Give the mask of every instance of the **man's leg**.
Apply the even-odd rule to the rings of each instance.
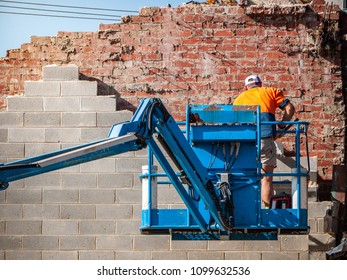
[[[273,194],[273,186],[272,182],[273,180],[273,176],[265,176],[262,178],[261,185],[261,198],[265,205],[265,207],[270,207],[270,198]],[[262,166],[263,173],[273,173],[274,169],[274,166],[264,165]]]

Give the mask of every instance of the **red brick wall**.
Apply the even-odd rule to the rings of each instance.
[[[101,24],[98,32],[59,32],[56,37],[32,37],[30,43],[23,44],[20,49],[8,51],[7,57],[0,59],[0,104],[4,109],[6,96],[22,94],[24,80],[37,80],[41,78],[42,65],[74,63],[80,67],[81,78],[98,80],[99,94],[115,94],[118,99],[119,109],[134,109],[143,97],[154,96],[163,99],[172,115],[178,120],[184,118],[185,106],[189,103],[230,103],[243,89],[243,79],[251,73],[258,73],[264,81],[264,85],[282,88],[297,109],[297,116],[302,120],[310,121],[310,155],[319,157],[319,174],[322,179],[331,179],[332,164],[340,164],[344,161],[345,123],[341,75],[341,52],[336,40],[330,38],[321,46],[318,39],[326,38],[321,23],[326,8],[324,1],[318,0],[309,6],[301,5],[280,7],[187,5],[176,8],[143,8],[139,15],[124,18],[121,24]],[[339,14],[335,6],[331,9],[329,25],[337,22]]]

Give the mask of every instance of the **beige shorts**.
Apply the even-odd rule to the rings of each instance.
[[[263,165],[276,166],[276,146],[273,139],[271,138],[264,138],[266,139],[261,139],[261,162]]]

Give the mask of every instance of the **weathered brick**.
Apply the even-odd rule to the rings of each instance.
[[[216,252],[218,251],[210,252],[204,251],[198,252],[194,251],[192,252],[188,252],[188,259],[191,260],[223,260],[224,258],[224,253],[222,252]]]
[[[115,174],[113,173],[109,174],[105,174],[101,173],[99,174],[98,175],[98,187],[103,188],[116,188],[114,187],[121,188],[129,188],[133,186],[133,177],[128,174]]]
[[[116,168],[115,167],[115,159],[113,158],[103,158],[101,159],[85,163],[81,165],[81,172],[88,173],[92,173],[90,172],[97,173],[114,173]]]
[[[116,226],[116,233],[120,235],[132,235],[139,234],[140,232],[141,221],[139,220],[132,221],[126,220],[122,220],[124,221],[117,221]]]
[[[25,183],[28,188],[29,186],[31,190],[39,188],[56,188],[61,186],[61,175],[57,173],[45,173],[47,174],[43,174],[36,176],[30,177],[25,179]]]
[[[25,157],[32,157],[60,150],[61,146],[59,143],[25,143]]]
[[[97,175],[95,174],[89,174],[75,173],[77,174],[71,173],[61,174],[62,178],[62,185],[66,187],[67,188],[85,188],[96,187],[96,179]]]
[[[280,252],[277,251],[273,252],[263,252],[262,255],[262,260],[299,260],[299,254],[294,252]]]
[[[307,251],[308,249],[308,235],[282,235],[284,236],[280,236],[281,248],[282,251]]]
[[[0,129],[0,141],[1,143],[5,143],[8,142],[8,129]]]
[[[165,252],[158,251],[154,251],[153,250],[151,259],[156,260],[187,260],[188,258],[188,253],[184,251],[163,251]]]
[[[226,251],[225,254],[225,259],[228,260],[261,260],[262,255],[261,252],[251,252],[235,251],[229,252],[231,251]]]

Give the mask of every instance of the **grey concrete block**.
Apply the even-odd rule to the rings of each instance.
[[[54,98],[56,97],[44,97],[43,100],[43,107],[44,111],[51,112],[79,112],[80,110],[80,102],[81,102],[79,97],[63,97],[65,98],[60,97]]]
[[[216,252],[206,252],[204,251],[200,252],[191,251],[193,252],[188,252],[188,259],[191,260],[224,260],[224,253],[215,251]]]
[[[49,97],[56,96],[60,96],[61,94],[61,83],[57,81],[25,81],[24,84],[24,95],[27,96],[39,96],[43,97],[44,96],[46,97],[51,96]]]
[[[61,124],[61,113],[55,112],[28,112],[24,113],[24,125],[27,127],[59,127]]]
[[[79,227],[81,236],[82,235],[97,235],[97,236],[101,235],[114,234],[115,232],[115,221],[113,220],[85,220],[79,222]]]
[[[152,235],[150,236],[134,236],[134,250],[143,251],[151,250],[152,251],[161,250],[168,251],[170,248],[170,236],[166,235]]]
[[[96,113],[92,112],[76,112],[71,113],[62,113],[62,126],[65,127],[95,127],[96,125]]]
[[[100,140],[108,137],[109,129],[107,128],[81,128],[81,142],[90,142]]]
[[[60,239],[60,249],[63,250],[91,250],[95,249],[95,245],[96,241],[94,236],[61,236]]]
[[[307,251],[308,249],[308,235],[282,235],[281,237],[280,235],[281,249],[283,251]]]
[[[5,128],[3,129],[0,128],[0,141],[1,143],[5,143],[8,142],[8,129]]]
[[[262,252],[262,260],[299,260],[299,253],[291,252],[278,252],[274,251],[276,252]]]
[[[25,185],[31,189],[32,190],[40,188],[57,188],[61,186],[61,175],[57,173],[45,173],[47,174],[43,174],[31,177],[25,179]]]
[[[100,159],[82,164],[81,164],[80,168],[82,173],[110,173],[115,172],[116,168],[115,167],[115,159],[113,158],[104,158]]]
[[[119,173],[136,173],[138,174],[142,172],[142,166],[147,165],[148,161],[147,159],[141,159],[139,158],[135,160],[133,159],[122,158],[120,159],[117,158],[116,161],[116,172]]]
[[[0,128],[17,127],[22,127],[23,125],[23,113],[21,112],[0,112]]]
[[[45,129],[41,128],[9,128],[8,133],[9,142],[16,143],[25,143],[29,142],[40,143],[45,142]]]
[[[77,260],[79,259],[78,255],[79,255],[77,250],[75,251],[43,251],[42,254],[42,259],[45,260]]]
[[[46,128],[45,131],[45,142],[54,143],[74,143],[79,141],[80,139],[80,129],[76,128],[57,128],[59,129],[51,128]]]
[[[229,252],[231,251],[226,251],[225,254],[225,260],[261,260],[262,254],[261,256],[261,252],[249,252],[235,251]]]
[[[120,236],[110,235],[100,236],[100,235],[96,237],[96,249],[99,250],[108,250],[125,251],[129,251],[133,250],[133,241],[131,236]]]
[[[86,112],[90,111],[97,112],[112,112],[116,111],[116,98],[113,96],[99,96],[95,97],[81,97],[81,111]]]
[[[22,237],[20,236],[0,236],[0,250],[18,250],[22,248]]]
[[[151,259],[154,260],[187,260],[188,258],[188,254],[187,252],[173,251],[153,251],[151,255]]]
[[[208,244],[208,250],[215,251],[215,250],[222,251],[241,251],[244,249],[245,243],[244,241],[240,240],[228,240],[224,241],[223,240],[219,241],[209,241]]]
[[[91,203],[96,204],[105,203],[109,203],[113,204],[115,201],[115,191],[112,189],[82,189],[84,190],[80,190],[80,202],[83,203]]]
[[[6,254],[6,259],[9,260],[41,260],[42,258],[42,252],[40,251],[29,251],[20,250],[16,251],[7,251]]]
[[[246,242],[245,240],[244,249],[246,251],[280,251],[280,241],[278,240],[266,241],[268,240],[257,240],[259,241],[251,240],[247,240]]]
[[[140,220],[124,220],[122,221],[117,221],[116,226],[116,230],[117,234],[122,235],[135,235],[140,233],[141,220],[140,222]],[[140,219],[140,217],[138,218]]]
[[[116,220],[123,219],[125,220],[132,219],[132,205],[130,204],[118,204],[106,205],[100,204],[102,205],[96,205],[96,218],[99,219],[114,219]]]
[[[43,202],[46,203],[60,203],[58,204],[65,203],[78,203],[79,199],[79,191],[77,190],[56,189],[54,190],[44,190],[43,193]]]
[[[25,143],[25,157],[32,157],[44,154],[54,152],[52,151],[57,151],[61,149],[61,145],[58,143]]]
[[[7,107],[8,111],[33,112],[39,111],[43,111],[43,98],[39,97],[29,97],[17,96],[15,97],[8,97],[7,100]]]
[[[79,251],[79,260],[113,260],[115,259],[115,255],[113,251]]]
[[[324,201],[322,202],[308,202],[308,214],[309,218],[321,218],[325,217],[327,210],[331,208],[333,204],[332,202],[328,201]]]
[[[61,205],[61,218],[64,219],[95,219],[96,215],[96,207],[93,205],[85,205],[75,204],[73,205]]]
[[[200,250],[207,250],[208,242],[206,241],[201,240],[197,241],[187,241],[189,242],[181,241],[171,241],[171,245],[170,249],[173,250],[189,250],[193,251]]]
[[[42,198],[41,195],[41,190],[22,190],[6,189],[7,193],[6,197],[7,203],[14,204],[30,204],[41,203]]]
[[[117,251],[115,255],[115,259],[120,260],[150,260],[151,258],[151,252],[147,251],[133,251],[125,252],[127,251],[121,252]]]
[[[79,66],[75,65],[70,64],[72,65],[65,65],[61,66],[57,65],[48,65],[43,67],[43,81],[63,81],[78,80],[79,78],[79,72],[78,67]]]
[[[23,218],[26,219],[58,219],[60,215],[60,205],[39,204],[26,204],[28,205],[23,205]]]
[[[6,224],[6,231],[8,235],[38,235],[42,233],[42,222],[40,221],[28,221],[23,220],[19,221],[7,221]]]
[[[26,250],[47,250],[58,249],[59,244],[57,236],[46,236],[42,235],[40,236],[23,236],[23,249]]]
[[[142,194],[141,190],[133,189],[117,189],[116,192],[116,202],[123,203],[141,203],[142,199]]]
[[[11,219],[21,219],[22,217],[22,207],[21,205],[9,204],[2,204],[0,208],[0,216],[2,220]]]
[[[97,125],[98,127],[102,126],[111,128],[112,125],[128,121],[132,118],[133,114],[131,111],[129,111],[123,110],[125,111],[105,112],[98,112],[97,115]]]
[[[0,234],[3,235],[5,234],[5,221],[0,221]]]
[[[66,188],[95,188],[97,184],[96,180],[97,176],[96,174],[89,174],[75,173],[77,174],[71,173],[63,173],[65,174],[61,174],[62,178],[62,185]]]
[[[111,173],[113,174],[107,174],[99,173],[98,176],[98,187],[103,188],[129,188],[133,187],[133,176],[132,176],[128,174],[117,174]]]
[[[79,230],[78,221],[74,220],[44,220],[42,223],[42,234],[47,235],[72,235],[76,234],[76,236],[79,232]]]
[[[95,81],[62,81],[61,84],[61,95],[64,96],[97,96],[97,82]]]
[[[0,153],[1,157],[8,157],[23,158],[24,156],[24,144],[13,144],[1,143],[0,148]]]

